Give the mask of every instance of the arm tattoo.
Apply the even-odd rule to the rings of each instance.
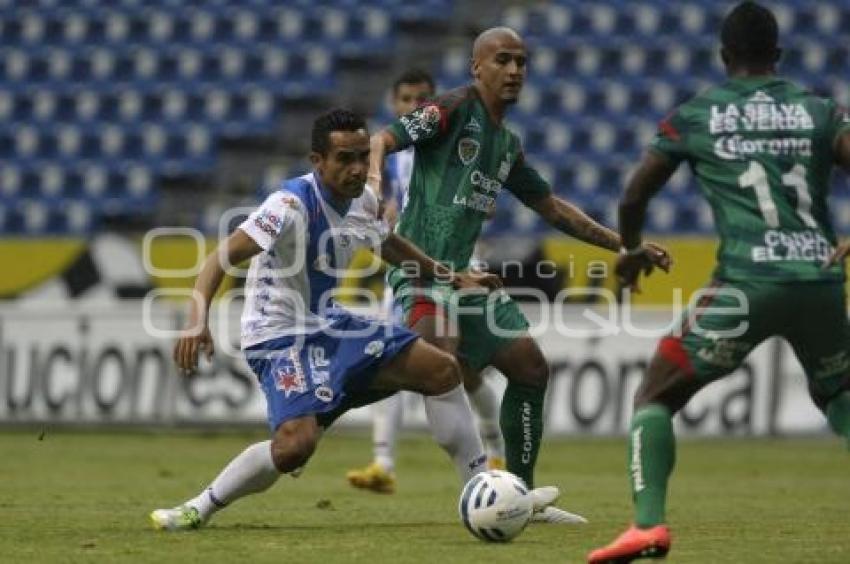
[[[616,252],[620,246],[620,238],[618,234],[596,222],[575,206],[566,202],[556,200],[550,224],[564,233],[589,244]]]
[[[553,224],[557,229],[586,243],[613,251],[618,251],[620,244],[620,239],[614,232],[594,222],[589,218],[571,218],[561,215]]]

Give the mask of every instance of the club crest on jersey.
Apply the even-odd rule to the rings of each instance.
[[[480,143],[476,140],[468,137],[464,137],[458,143],[458,154],[460,159],[464,165],[469,165],[477,158],[480,150]]]

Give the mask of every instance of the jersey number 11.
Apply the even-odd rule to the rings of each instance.
[[[756,161],[750,161],[748,169],[738,178],[739,186],[744,189],[754,187],[758,203],[766,224],[770,228],[779,228],[778,212],[775,203],[772,198],[767,173],[762,165]],[[797,195],[797,214],[806,226],[812,228],[817,228],[817,224],[811,213],[812,200],[806,180],[806,167],[801,164],[796,164],[790,171],[781,177],[784,186],[789,186],[795,188]]]

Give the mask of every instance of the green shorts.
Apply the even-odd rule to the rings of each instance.
[[[701,381],[708,382],[729,374],[739,367],[752,349],[769,337],[780,336],[789,342],[805,371],[813,396],[816,400],[831,397],[847,385],[847,378],[850,373],[850,326],[847,319],[845,291],[842,282],[808,282],[786,283],[734,281],[716,281],[703,290],[701,298],[686,311],[679,329],[661,341],[658,353]]]
[[[453,330],[460,338],[457,356],[473,370],[478,371],[489,365],[494,354],[518,338],[527,335],[529,323],[514,301],[506,292],[474,293],[460,292],[447,285],[441,284],[403,281],[394,288],[394,299],[402,306],[405,322],[411,327],[424,317],[437,315],[449,320]]]

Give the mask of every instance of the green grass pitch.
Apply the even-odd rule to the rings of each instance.
[[[151,530],[146,516],[152,508],[174,505],[202,488],[232,455],[265,435],[248,431],[223,434],[47,431],[41,441],[39,429],[0,432],[0,560],[7,562],[131,562],[419,563],[579,563],[589,549],[610,540],[630,519],[630,504],[627,490],[624,442],[616,439],[550,439],[544,445],[538,469],[538,484],[555,484],[563,489],[562,505],[587,516],[592,524],[579,527],[531,525],[513,544],[488,546],[469,535],[456,516],[456,500],[460,487],[449,461],[425,434],[405,434],[399,448],[399,492],[387,497],[353,490],[343,480],[346,469],[369,461],[371,445],[365,432],[331,431],[301,478],[284,477],[269,492],[242,500],[216,517],[207,529],[175,535]],[[850,563],[850,457],[838,439],[784,440],[738,440],[681,441],[672,486],[669,514],[675,541],[668,561],[684,563]]]

